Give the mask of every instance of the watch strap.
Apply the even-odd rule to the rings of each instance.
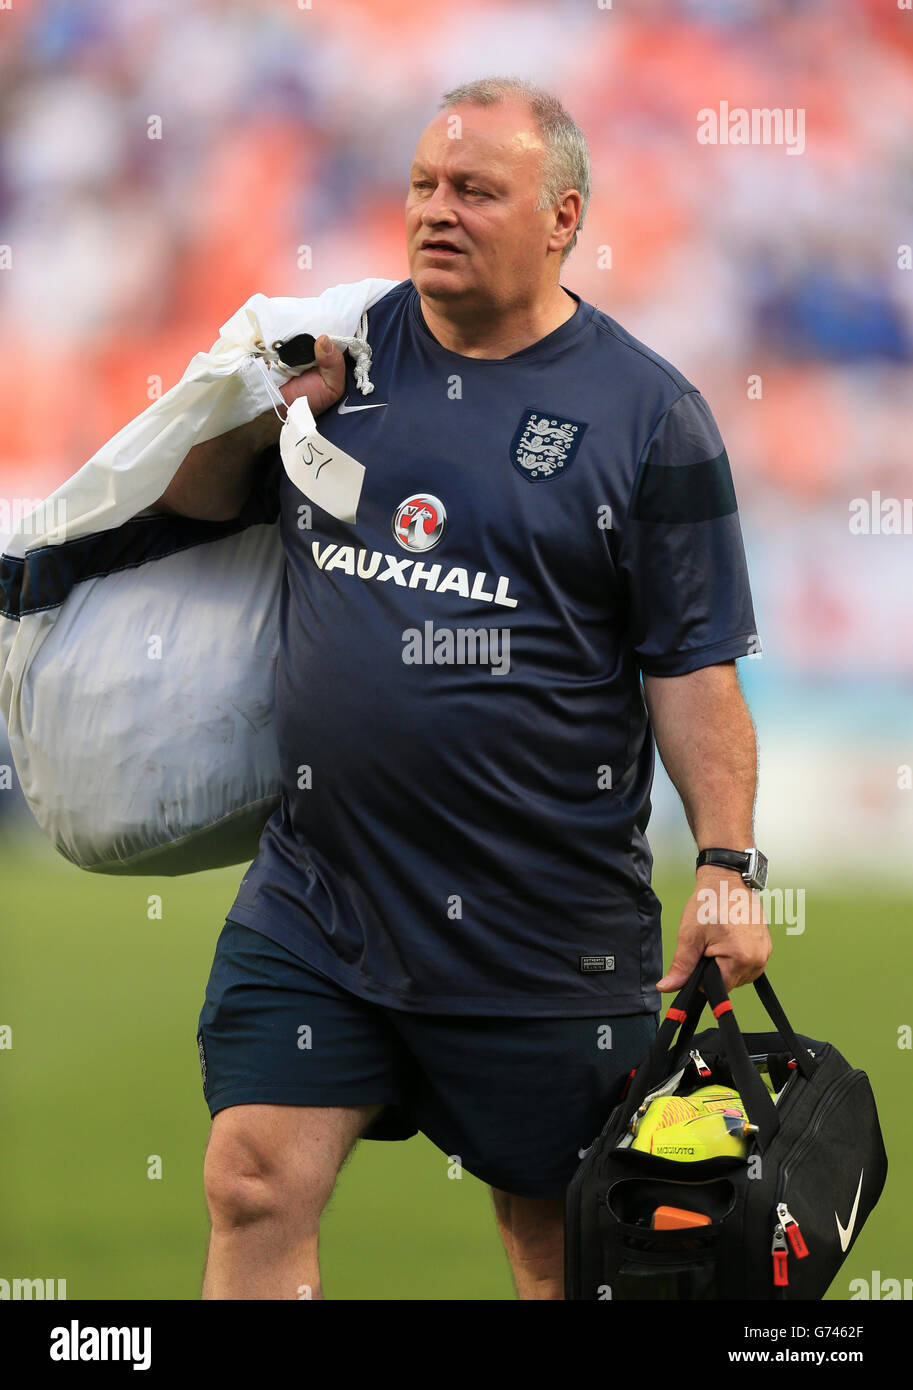
[[[750,855],[748,851],[738,851],[721,848],[708,848],[701,851],[697,857],[696,864],[698,868],[708,864],[719,867],[729,868],[743,874],[748,868],[750,860]]]

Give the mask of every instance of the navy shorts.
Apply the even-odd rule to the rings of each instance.
[[[198,1039],[205,1098],[212,1115],[230,1106],[257,1103],[315,1106],[385,1105],[362,1137],[381,1140],[406,1139],[420,1131],[452,1160],[484,1182],[520,1197],[561,1198],[586,1148],[602,1129],[625,1075],[642,1061],[657,1030],[658,1014],[557,1018],[423,1014],[381,1006],[352,994],[270,939],[229,919],[221,931],[199,1021]]]

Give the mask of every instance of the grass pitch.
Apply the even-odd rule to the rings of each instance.
[[[244,868],[175,879],[108,879],[83,873],[56,856],[36,831],[12,834],[7,821],[0,833],[0,1024],[11,1028],[11,1047],[0,1049],[3,1142],[0,1148],[0,1278],[66,1278],[68,1297],[91,1299],[197,1299],[208,1228],[201,1174],[209,1117],[202,1097],[195,1032],[214,945]],[[913,1057],[902,1030],[913,1025],[913,938],[910,899],[879,894],[872,890],[807,889],[805,932],[791,936],[775,926],[770,976],[798,1031],[832,1040],[849,1059],[869,1072],[878,1102],[891,1166],[886,1191],[828,1296],[847,1299],[852,1278],[909,1276],[911,1238],[909,1116]],[[500,1300],[514,1297],[485,1187],[469,1175],[448,1180],[446,1158],[421,1136],[404,1143],[361,1143],[344,1169],[322,1226],[321,1257],[326,1297],[361,1300]],[[656,886],[664,905],[666,963],[690,880],[659,875]],[[765,1027],[754,992],[738,991],[735,1009],[744,1028]],[[151,893],[162,896],[161,921],[147,916]],[[149,1178],[158,1158],[162,1177]]]

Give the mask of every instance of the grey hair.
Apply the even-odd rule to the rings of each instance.
[[[525,103],[537,124],[545,146],[542,186],[536,210],[542,210],[556,205],[562,193],[572,188],[579,192],[581,199],[580,217],[572,237],[562,254],[562,264],[576,244],[578,232],[583,225],[591,193],[591,165],[588,147],[582,131],[556,97],[526,80],[510,77],[487,77],[468,82],[444,93],[438,109],[443,110],[464,103],[493,107],[513,97]]]

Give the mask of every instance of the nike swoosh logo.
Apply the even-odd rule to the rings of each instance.
[[[381,403],[352,406],[346,406],[346,396],[337,408],[337,413],[342,414],[353,413],[364,410],[378,408],[382,408],[389,403]]]
[[[835,1216],[841,1248],[841,1250],[845,1253],[849,1245],[855,1225],[863,1180],[864,1170],[861,1171],[854,1202],[847,1227],[843,1227],[835,1211]]]

